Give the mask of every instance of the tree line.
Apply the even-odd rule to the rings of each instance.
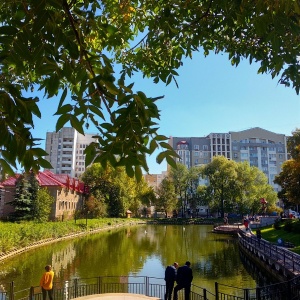
[[[185,215],[191,211],[196,212],[199,207],[208,206],[211,213],[218,213],[222,216],[227,212],[233,212],[239,214],[253,214],[278,211],[277,202],[281,198],[286,208],[300,204],[300,130],[296,129],[287,142],[287,150],[291,158],[284,162],[280,173],[273,181],[282,188],[277,194],[273,189],[264,173],[256,167],[250,166],[249,162],[236,162],[221,156],[214,157],[211,162],[205,165],[188,168],[180,163],[170,169],[167,177],[163,179],[156,191],[143,180],[138,181],[128,175],[124,167],[114,167],[108,164],[105,169],[100,163],[95,163],[86,169],[81,179],[89,189],[89,194],[85,201],[83,212],[89,212],[91,217],[121,217],[126,215],[128,209],[136,216],[149,214],[149,206],[155,206],[156,211],[162,211],[167,215],[180,212]],[[17,177],[15,200],[9,203],[16,209],[11,216],[11,220],[30,220],[43,221],[48,220],[52,204],[54,200],[45,189],[40,189],[34,173],[30,172]],[[262,198],[267,202],[267,211],[261,202]]]

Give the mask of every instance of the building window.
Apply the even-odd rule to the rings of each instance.
[[[208,145],[203,145],[203,150],[208,150]]]
[[[194,154],[195,156],[199,156],[199,151],[195,151]]]
[[[234,158],[238,158],[238,153],[234,153]]]
[[[194,150],[199,150],[199,145],[194,145]]]

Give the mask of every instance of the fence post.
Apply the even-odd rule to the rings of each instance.
[[[34,288],[32,285],[30,288],[29,300],[34,300]]]
[[[249,294],[249,289],[244,289],[244,300],[249,300],[250,299]]]
[[[148,296],[149,294],[149,278],[147,277],[145,277],[145,286],[146,284],[145,289],[145,295]]]
[[[74,281],[74,298],[77,298],[78,296],[78,278],[75,278]]]
[[[207,300],[207,291],[204,287],[203,292],[203,299],[206,300]]]
[[[291,281],[290,279],[287,283],[287,296],[288,298],[286,299],[292,299],[292,290]]]
[[[14,300],[14,281],[12,281],[10,285],[10,299],[13,300]]]
[[[216,298],[214,299],[219,300],[219,295],[218,282],[215,282],[215,294]]]
[[[68,291],[69,283],[70,282],[66,281],[65,280],[64,291],[65,300],[68,300]]]
[[[257,300],[261,300],[261,289],[262,288],[258,287],[256,289],[256,298]]]
[[[101,294],[102,293],[101,284],[102,284],[101,277],[98,277],[98,294]]]

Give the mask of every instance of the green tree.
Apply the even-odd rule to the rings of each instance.
[[[90,194],[86,204],[86,209],[94,216],[119,216],[124,211],[120,202],[120,195],[118,186],[113,183],[112,177],[113,169],[109,165],[104,169],[101,165],[96,163],[86,169],[86,171],[82,174],[81,179],[89,188]]]
[[[197,190],[199,185],[199,181],[201,174],[201,168],[197,166],[192,166],[194,167],[189,168],[187,176],[187,188],[188,196],[187,203],[191,210],[194,212],[196,211],[196,207],[201,203],[199,196],[198,198]]]
[[[237,163],[236,167],[238,176],[238,191],[235,202],[238,206],[241,213],[245,213],[250,212],[253,214],[257,213],[262,212],[262,206],[260,200],[262,198],[266,199],[269,207],[274,206],[277,200],[277,195],[272,186],[268,184],[268,179],[264,173],[255,166],[250,166],[249,162],[240,162],[242,163]]]
[[[243,214],[248,213],[257,213],[261,211],[261,206],[260,199],[264,198],[268,201],[268,205],[274,205],[277,199],[276,194],[271,185],[268,184],[268,180],[264,173],[254,166],[250,166],[248,162],[243,162],[237,163],[222,156],[218,156],[213,158],[212,162],[202,167],[202,175],[208,179],[209,183],[207,187],[201,186],[201,189],[198,188],[201,197],[204,201],[209,203],[210,208],[213,210],[220,210],[222,218],[224,215],[224,211],[235,211],[238,206],[238,211]]]
[[[39,185],[34,173],[31,172],[27,174],[25,173],[19,176],[16,181],[16,191],[14,200],[7,204],[14,206],[14,211],[10,214],[10,218],[15,221],[26,220],[33,220],[36,213],[37,215],[37,208],[35,203],[37,196]]]
[[[167,84],[175,82],[183,57],[192,57],[194,51],[202,49],[205,55],[222,52],[227,53],[232,65],[237,67],[242,57],[259,63],[258,73],[266,73],[279,78],[279,82],[287,86],[291,86],[299,93],[300,82],[299,61],[299,26],[300,7],[298,1],[292,0],[269,1],[265,0],[241,1],[232,0],[176,1],[138,0],[104,1],[90,0],[75,1],[59,0],[23,1],[7,0],[0,3],[0,67],[1,71],[0,90],[0,105],[1,117],[0,128],[1,166],[7,172],[19,162],[26,171],[41,167],[50,168],[49,163],[43,159],[45,152],[39,146],[39,138],[33,136],[31,132],[34,127],[34,117],[41,117],[35,90],[41,90],[47,98],[60,97],[56,114],[59,118],[56,125],[57,131],[68,122],[81,133],[92,124],[99,130],[98,143],[93,143],[86,150],[86,163],[99,162],[105,166],[108,162],[113,166],[124,165],[128,175],[142,179],[142,168],[148,172],[146,154],[150,154],[159,148],[163,150],[157,157],[158,163],[165,159],[174,166],[173,156],[177,155],[166,142],[166,137],[158,134],[157,120],[160,116],[156,101],[162,97],[150,98],[140,91],[135,91],[131,77],[137,72],[142,72],[143,76],[152,77],[155,83],[161,81]]]
[[[300,204],[300,129],[296,129],[296,130],[292,132],[292,136],[288,138],[287,145],[288,151],[292,158],[288,160],[283,163],[281,172],[275,177],[274,183],[278,184],[282,188],[278,193],[278,197],[284,202],[286,207],[290,207],[292,205],[296,205]]]
[[[202,176],[208,179],[209,183],[207,190],[208,195],[210,195],[210,206],[212,210],[218,209],[221,213],[221,217],[224,217],[224,205],[228,206],[234,202],[236,194],[237,188],[237,172],[235,166],[236,162],[229,160],[223,156],[217,156],[213,158],[212,162],[202,167]]]
[[[181,208],[183,215],[185,212],[186,203],[187,197],[188,179],[188,175],[189,173],[188,168],[184,165],[180,163],[177,163],[176,167],[172,168],[171,168],[169,177],[173,184],[175,189],[175,192],[178,197],[180,202],[178,206],[182,205],[181,206]]]
[[[281,186],[281,191],[278,192],[278,197],[284,201],[286,208],[292,205],[296,205],[300,204],[300,159],[294,160],[296,159],[291,159],[286,161],[282,165],[282,169],[279,175],[276,176],[274,182]]]
[[[157,191],[157,195],[158,195],[157,199],[155,203],[157,209],[161,209],[165,212],[166,218],[168,215],[168,213],[172,212],[177,206],[178,203],[173,182],[166,177],[165,177],[160,184]]]
[[[296,160],[300,159],[300,129],[296,127],[295,131],[292,132],[292,136],[288,137],[287,142],[287,150],[291,157],[291,158]]]
[[[87,204],[91,212],[98,216],[103,216],[107,215],[116,217],[120,216],[124,216],[128,209],[137,215],[142,204],[149,204],[149,201],[154,198],[153,191],[151,195],[151,189],[142,178],[138,183],[134,178],[129,177],[125,171],[125,167],[120,167],[114,168],[108,164],[105,169],[100,163],[95,163],[86,169],[81,178],[85,184],[89,186],[90,190],[90,197]]]
[[[34,199],[33,204],[33,220],[40,222],[44,222],[48,221],[50,216],[52,205],[54,203],[55,199],[50,194],[47,188],[40,188],[37,192],[36,199]]]

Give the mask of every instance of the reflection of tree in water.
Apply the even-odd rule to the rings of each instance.
[[[48,245],[20,255],[0,263],[0,280],[7,282],[15,281],[20,289],[38,285],[40,277],[46,264],[51,263],[55,266],[55,281],[61,282],[75,278],[88,278],[102,276],[126,276],[130,274],[138,274],[142,269],[146,277],[148,271],[143,269],[150,261],[150,267],[159,268],[151,270],[156,277],[163,278],[164,274],[164,267],[176,261],[182,266],[187,259],[191,261],[194,274],[194,284],[201,286],[203,280],[213,280],[217,281],[223,276],[230,276],[230,280],[238,285],[240,280],[252,280],[239,261],[238,248],[234,238],[212,233],[213,226],[193,225],[146,225],[144,226],[130,226],[103,232]],[[159,263],[151,266],[151,260],[154,256]],[[205,285],[211,284],[206,281]]]
[[[92,235],[84,239],[84,242],[80,242],[76,250],[78,257],[83,257],[87,258],[77,271],[81,277],[87,277],[113,275],[127,275],[128,273],[137,271],[142,267],[148,255],[153,252],[156,247],[157,241],[155,238],[151,238],[151,230],[145,234],[145,229],[141,227],[130,227],[130,232],[127,228],[117,231],[110,232],[105,234],[101,234],[101,238],[97,235]],[[94,253],[97,248],[97,254]]]
[[[75,240],[68,240],[50,244],[29,251],[0,262],[0,280],[6,287],[10,282],[14,281],[16,285],[16,289],[18,290],[32,286],[38,286],[41,276],[44,271],[45,264],[53,264],[53,268],[55,272],[55,280],[68,280],[72,271],[68,272],[66,268],[73,264],[74,258],[75,258],[74,245]]]
[[[218,251],[212,254],[210,254],[202,260],[200,260],[195,268],[198,273],[208,278],[215,279],[231,276],[235,274],[240,274],[241,276],[240,260],[238,255],[236,255],[238,246],[235,240],[229,239],[220,239],[217,241],[223,243],[223,247]]]

